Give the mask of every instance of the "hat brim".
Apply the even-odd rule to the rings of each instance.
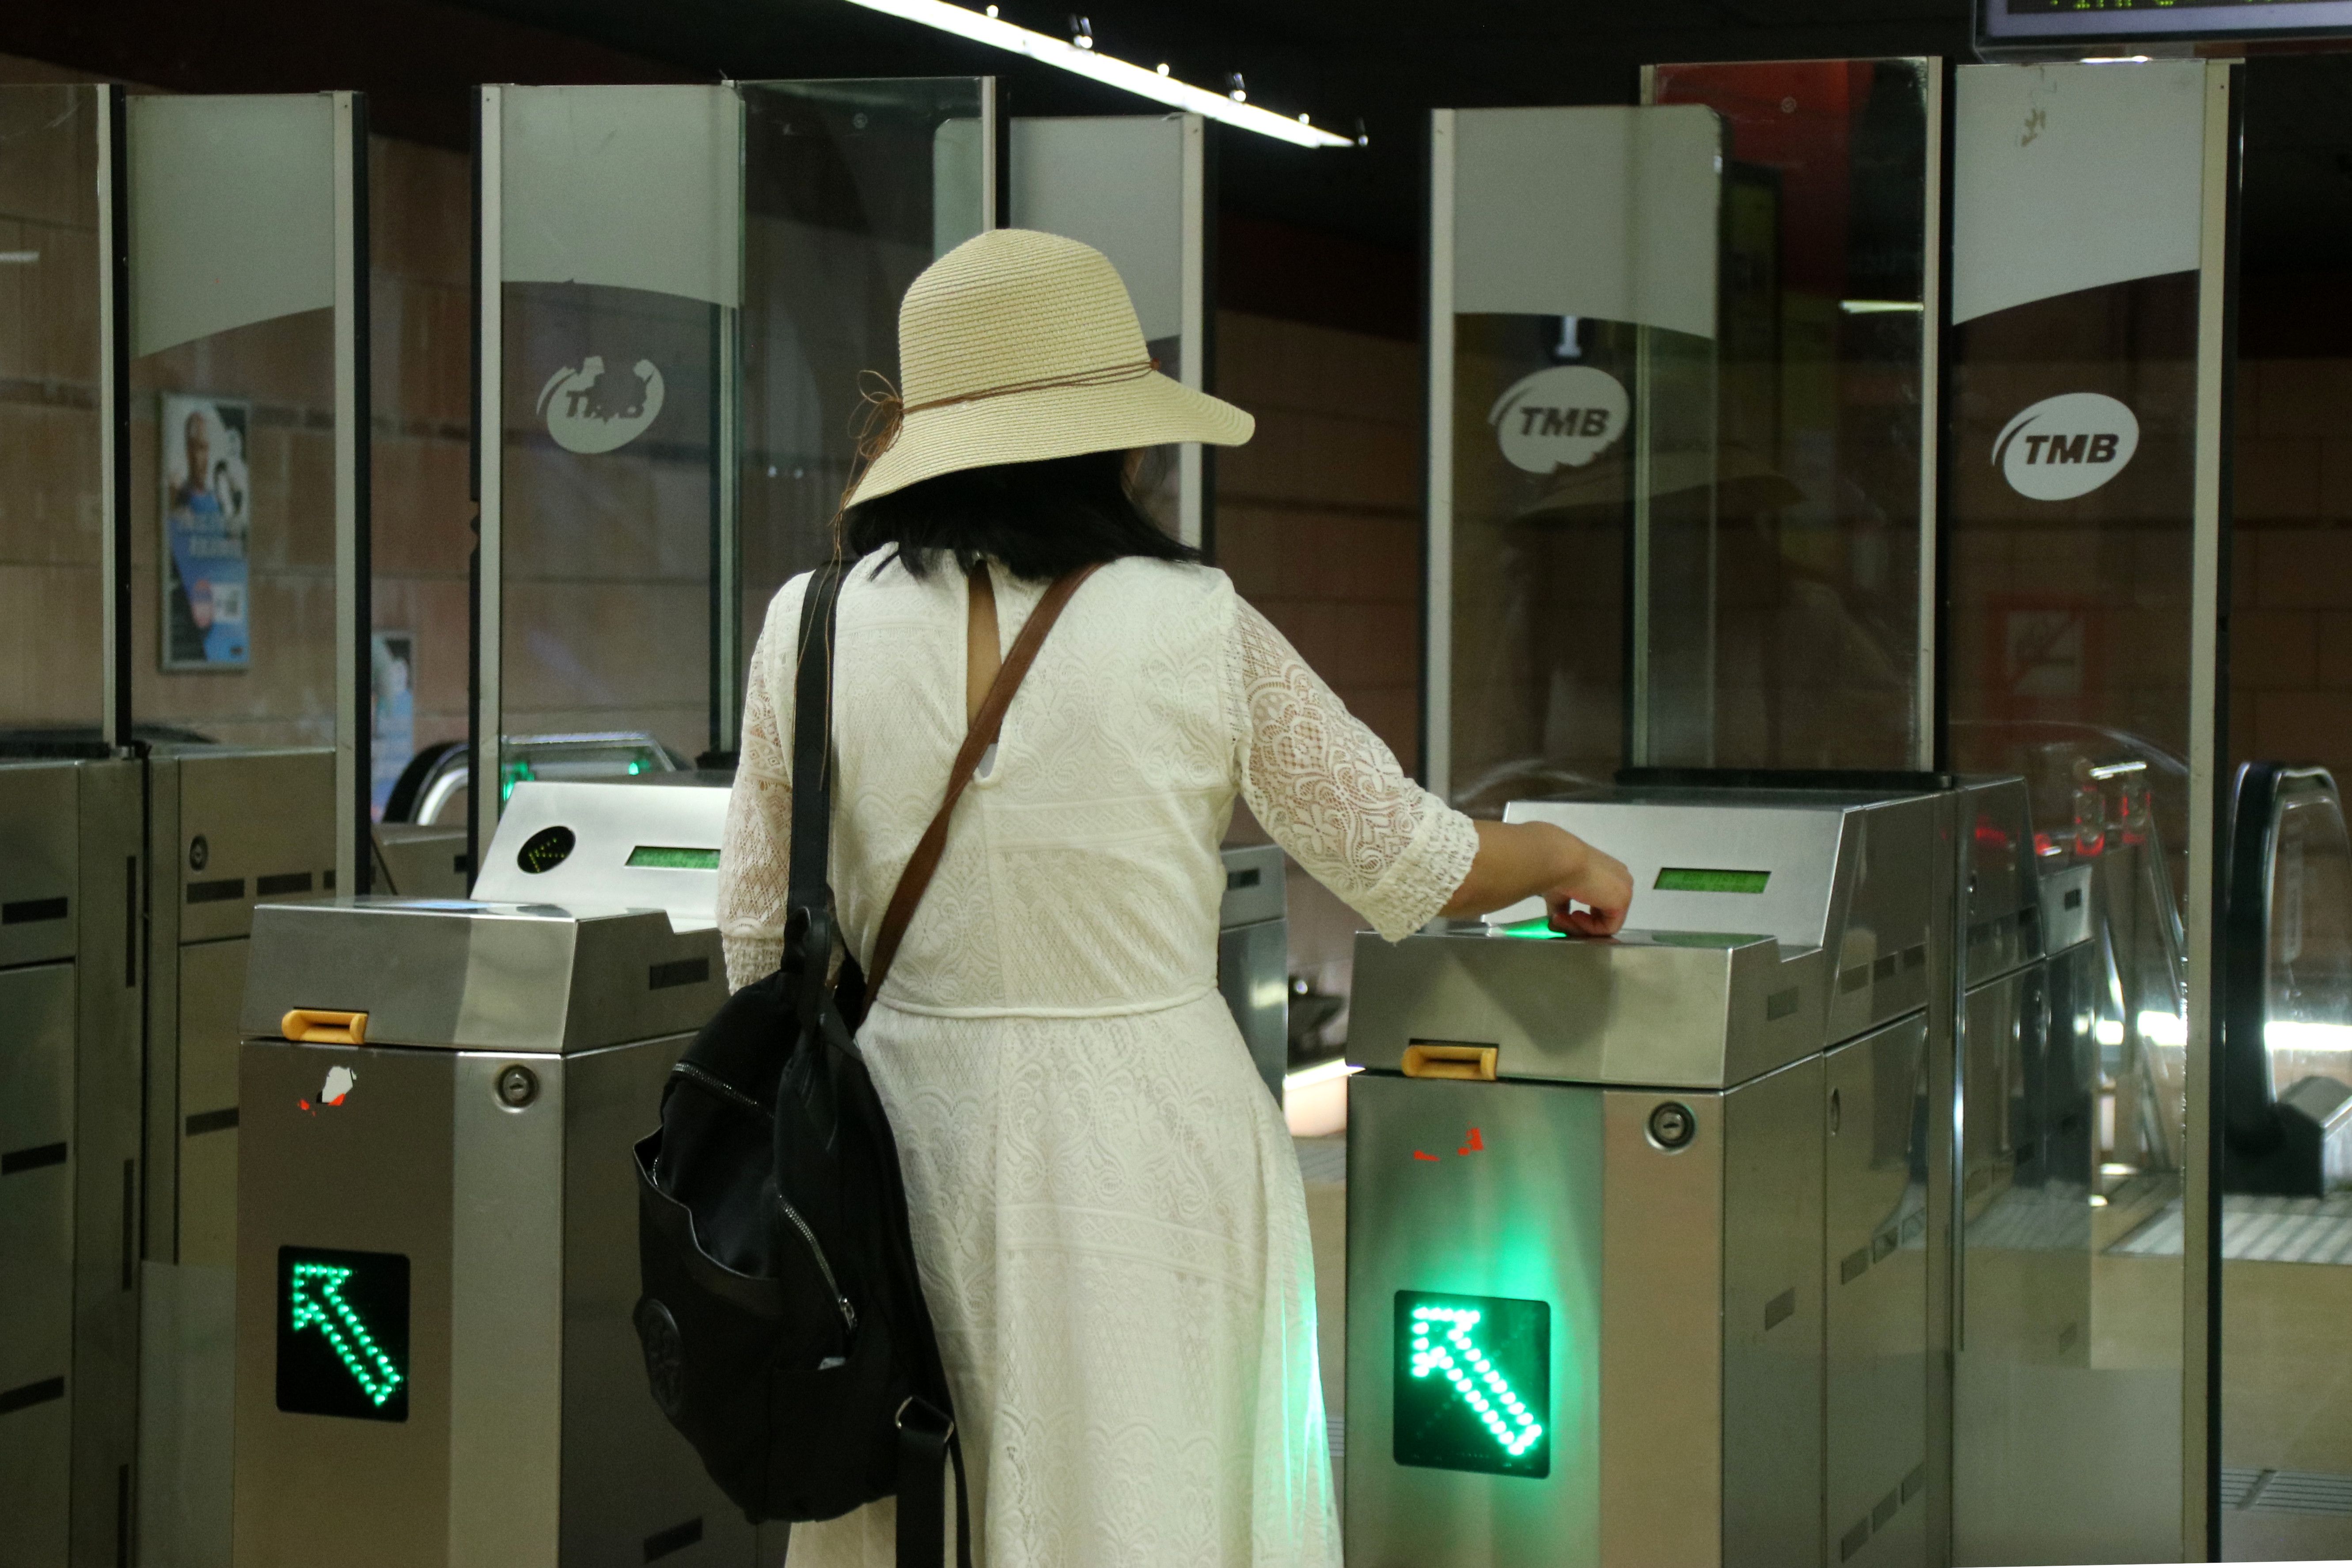
[[[1042,460],[1187,441],[1233,447],[1248,441],[1255,428],[1253,416],[1230,404],[1154,373],[1128,381],[1081,386],[1052,387],[924,409],[906,416],[896,440],[866,470],[844,504],[856,505],[947,473],[989,466]]]

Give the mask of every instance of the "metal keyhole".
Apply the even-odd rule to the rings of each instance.
[[[1668,1152],[1679,1151],[1691,1142],[1696,1131],[1696,1118],[1690,1108],[1678,1102],[1667,1101],[1655,1106],[1648,1120],[1647,1130],[1651,1140],[1657,1147]]]
[[[501,1103],[509,1108],[519,1110],[528,1106],[536,1099],[539,1091],[539,1080],[530,1068],[517,1063],[503,1069],[496,1082],[496,1092]]]

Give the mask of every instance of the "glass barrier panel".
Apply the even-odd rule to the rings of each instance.
[[[99,262],[98,89],[68,85],[0,85],[0,743],[11,733],[97,740],[103,710],[100,415],[99,411],[100,332],[103,282]]]
[[[134,97],[127,107],[131,279],[130,404],[133,708],[142,730],[159,738],[252,746],[331,745],[335,739],[334,136],[331,100],[321,94],[205,98]]]
[[[1705,105],[1725,124],[1712,451],[1663,449],[1654,458],[1645,634],[1646,762],[1658,765],[1902,770],[1920,766],[1919,569],[1923,493],[1924,296],[1930,64],[1919,58],[1659,66],[1653,69],[1650,102]]]
[[[852,473],[866,388],[898,380],[898,309],[908,286],[935,258],[990,226],[985,202],[992,183],[983,78],[745,83],[744,87],[745,256],[740,543],[744,662],[773,595],[790,577],[832,556],[834,520]]]
[[[1452,209],[1436,241],[1452,250],[1451,405],[1450,532],[1439,544],[1450,555],[1446,793],[1458,806],[1492,817],[1510,800],[1603,781],[1639,750],[1622,699],[1629,684],[1691,682],[1686,648],[1629,633],[1623,606],[1651,604],[1642,569],[1674,579],[1707,573],[1717,361],[1715,293],[1721,125],[1711,109],[1461,110],[1451,116]],[[1652,705],[1661,722],[1684,703]]]
[[[2052,956],[2047,1001],[2023,1003],[2007,1025],[1971,1017],[1965,1041],[1960,1286],[1956,1373],[1955,1550],[1960,1564],[2178,1558],[2181,1531],[2183,1245],[2187,1079],[2183,902],[2188,791],[2203,67],[2168,61],[2151,65],[1966,68],[1957,73],[1948,508],[1950,752],[1957,770],[2025,776],[2045,889],[2076,890],[2088,904],[2090,940]],[[2127,163],[2136,172],[2126,193],[2103,175]]]
[[[723,490],[720,475],[740,268],[740,101],[723,87],[511,88],[501,91],[502,385],[502,794],[562,756],[660,757],[663,767],[682,767],[714,744],[713,610]]]

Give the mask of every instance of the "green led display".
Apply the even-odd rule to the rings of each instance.
[[[1660,870],[1653,887],[1664,890],[1717,893],[1759,894],[1765,892],[1770,873],[1766,871],[1712,868],[1664,868]]]
[[[276,1404],[281,1411],[404,1423],[408,1406],[409,1261],[405,1255],[289,1247],[278,1249]]]
[[[637,846],[625,860],[628,867],[638,868],[715,870],[719,868],[720,853],[719,849],[659,846]]]
[[[1493,927],[1494,933],[1507,937],[1529,940],[1564,939],[1564,933],[1553,929],[1547,916]]]
[[[1549,1307],[1538,1300],[1400,1291],[1394,1296],[1393,1458],[1401,1465],[1540,1479],[1550,1472],[1549,1399],[1550,1386]]]

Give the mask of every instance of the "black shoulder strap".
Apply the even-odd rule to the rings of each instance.
[[[821,989],[833,940],[831,896],[828,884],[832,795],[830,762],[830,709],[836,607],[845,565],[834,562],[815,571],[805,592],[798,632],[792,773],[793,805],[787,905],[787,969],[794,967],[794,959],[814,956],[814,963],[801,963],[806,1012]]]

